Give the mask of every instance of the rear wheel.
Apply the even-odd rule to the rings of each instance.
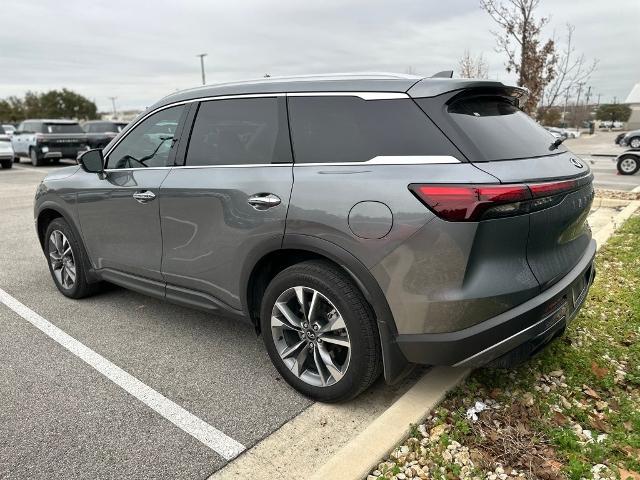
[[[634,155],[624,155],[619,158],[617,164],[617,168],[620,174],[625,175],[633,175],[640,170],[640,164],[639,157]]]
[[[44,165],[44,159],[38,155],[37,151],[34,148],[30,149],[30,157],[32,165],[37,167],[40,166]]]
[[[7,169],[12,168],[13,164],[13,162],[10,158],[9,160],[2,160],[0,163],[3,169]]]
[[[272,361],[285,380],[300,392],[317,400],[328,402],[342,401],[355,397],[369,387],[381,372],[381,356],[377,328],[373,312],[361,293],[348,276],[335,266],[324,261],[308,261],[289,267],[278,274],[270,283],[263,298],[261,312],[261,326],[264,342]]]
[[[19,163],[20,161],[20,156],[16,155],[17,156],[14,156],[13,160],[15,163]]]
[[[640,137],[637,136],[632,138],[629,141],[629,146],[633,148],[640,148]]]
[[[44,250],[48,263],[50,272],[56,286],[62,294],[68,297],[78,299],[94,293],[97,284],[88,284],[87,279],[85,252],[68,223],[63,218],[56,218],[47,227],[44,238]]]

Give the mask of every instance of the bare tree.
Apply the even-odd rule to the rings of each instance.
[[[544,17],[538,20],[534,17],[534,12],[539,4],[539,0],[480,0],[480,5],[501,28],[501,32],[492,32],[497,40],[497,51],[507,54],[506,71],[514,71],[518,76],[518,85],[528,88],[530,95],[523,108],[526,112],[533,114],[543,93],[544,88],[555,76],[555,68],[557,60],[554,40],[550,39],[543,43],[539,39],[541,30],[549,21],[549,17]]]
[[[488,66],[484,59],[483,54],[479,54],[477,57],[473,57],[468,50],[465,50],[462,58],[459,63],[459,73],[462,78],[473,78],[488,79]]]
[[[597,59],[588,62],[584,54],[577,55],[573,43],[573,35],[576,27],[567,23],[567,34],[565,47],[558,56],[557,75],[545,90],[542,100],[542,106],[550,106],[555,105],[558,100],[564,98],[566,94],[577,89],[578,85],[586,83],[589,78],[597,67],[598,63]]]

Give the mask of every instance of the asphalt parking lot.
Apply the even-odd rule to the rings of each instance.
[[[5,248],[0,249],[0,289],[72,337],[213,428],[248,448],[312,404],[288,386],[278,375],[252,328],[196,311],[182,308],[115,287],[79,302],[64,298],[53,285],[33,228],[32,201],[37,182],[55,166],[35,168],[25,163],[0,172],[0,238]],[[0,302],[0,363],[3,373],[0,377],[0,478],[205,478],[228,461],[112,382]]]
[[[54,287],[34,231],[32,209],[33,195],[39,179],[58,166],[34,168],[24,160],[9,170],[0,170],[0,257],[0,294],[4,292],[85,346],[189,414],[203,425],[217,430],[242,447],[249,448],[311,405],[310,401],[295,392],[279,376],[251,327],[112,287],[91,298],[76,302],[62,296]],[[155,410],[113,382],[66,348],[0,302],[0,363],[4,375],[0,375],[0,478],[205,478],[224,466],[229,460]],[[624,177],[615,174],[615,164],[608,158],[583,156],[593,167],[598,187],[629,190],[640,185],[640,175]]]

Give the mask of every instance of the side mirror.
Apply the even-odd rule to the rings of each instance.
[[[92,173],[102,173],[104,170],[104,158],[103,153],[101,149],[95,149],[84,152],[78,159],[78,161],[85,171]]]

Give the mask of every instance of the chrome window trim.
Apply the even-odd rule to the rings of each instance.
[[[295,163],[291,162],[259,164],[234,164],[212,165],[195,165],[156,167],[140,167],[117,169],[105,169],[104,172],[111,172],[156,169],[192,169],[215,168],[249,168],[272,167],[321,167],[344,166],[352,167],[360,165],[371,166],[429,165],[448,164],[457,164],[462,162],[454,157],[450,156],[378,156],[367,161],[357,162],[330,162],[308,163]]]
[[[170,103],[157,108],[148,112],[136,120],[121,138],[110,147],[108,151],[103,152],[104,157],[107,161],[112,151],[132,132],[144,121],[152,115],[170,108],[197,102],[207,102],[217,100],[228,100],[240,98],[309,97],[356,97],[366,100],[391,100],[411,98],[408,94],[401,92],[375,92],[371,91],[363,92],[338,91],[334,92],[317,91],[309,92],[289,92],[267,93],[241,93],[233,95],[221,95],[210,97],[201,97]],[[235,165],[181,165],[161,167],[115,168],[106,168],[104,172],[110,172],[152,169],[217,167],[227,168],[232,167],[240,167],[292,165],[291,163],[277,163],[254,165],[249,164]],[[360,164],[397,165],[445,163],[460,163],[451,156],[452,161],[402,162],[388,160],[390,163],[381,163],[375,159],[386,158],[384,157],[376,157],[365,162],[325,163],[296,163],[297,166],[306,165],[310,166],[329,165],[349,165]],[[388,158],[400,158],[402,157],[385,157]]]

